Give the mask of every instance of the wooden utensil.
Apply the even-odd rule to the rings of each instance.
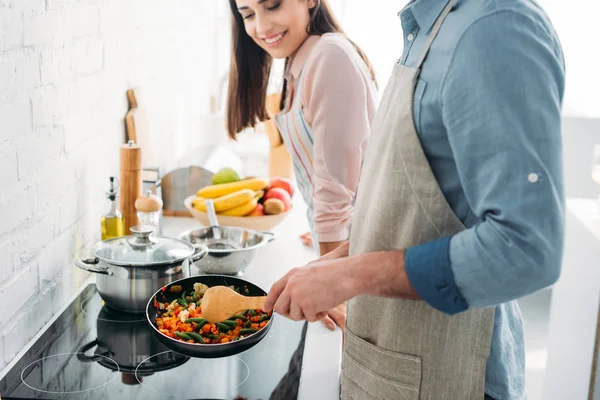
[[[137,137],[135,129],[135,123],[134,114],[137,107],[137,101],[133,90],[130,89],[126,92],[129,104],[129,109],[125,117],[126,128],[127,134],[127,141],[132,141],[137,144]]]
[[[213,286],[208,289],[203,296],[201,305],[203,317],[208,321],[214,323],[223,321],[242,310],[255,309],[263,309],[266,296],[255,296],[251,297],[241,295],[230,288],[225,286]]]
[[[140,146],[143,150],[142,157],[142,167],[153,166],[153,152],[151,140],[150,126],[147,113],[143,105],[143,91],[139,89],[132,89],[126,90],[130,108],[125,118],[127,130],[128,140],[132,140],[136,144]]]
[[[266,104],[266,111],[270,119],[264,122],[264,127],[269,139],[271,145],[269,153],[269,164],[268,168],[270,177],[280,176],[281,177],[293,178],[293,166],[291,157],[284,144],[280,133],[274,120],[275,115],[280,112],[281,93],[267,95]]]

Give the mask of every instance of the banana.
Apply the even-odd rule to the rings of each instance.
[[[252,178],[235,182],[225,183],[226,184],[211,185],[204,187],[197,192],[197,196],[199,197],[215,199],[240,190],[247,189],[254,191],[266,189],[270,184],[269,180],[257,178]]]
[[[217,198],[213,200],[214,208],[217,213],[229,210],[251,201],[255,196],[255,191],[248,189],[243,189]],[[200,211],[207,212],[206,206],[204,198],[197,197],[192,202],[194,208]]]
[[[232,209],[225,211],[220,213],[220,215],[231,216],[244,216],[252,212],[257,205],[258,201],[260,195],[257,195],[249,201]]]

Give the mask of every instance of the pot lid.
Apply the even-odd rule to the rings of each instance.
[[[99,243],[94,246],[93,251],[95,257],[112,264],[131,266],[146,266],[166,264],[180,261],[192,255],[195,250],[192,245],[179,239],[151,236],[156,227],[145,225],[140,225],[129,228],[134,236],[126,236],[108,240]]]

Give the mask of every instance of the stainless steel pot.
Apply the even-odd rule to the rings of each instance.
[[[216,231],[214,227],[189,230],[177,236],[182,240],[190,243],[196,248],[208,247],[208,255],[195,263],[201,272],[208,274],[242,275],[254,257],[258,249],[275,239],[274,233],[262,232],[236,227],[221,226]]]
[[[77,259],[74,264],[80,268],[97,274],[96,283],[99,294],[108,306],[121,311],[133,313],[144,313],[149,298],[159,289],[174,281],[188,277],[192,275],[191,268],[194,262],[203,258],[208,252],[207,246],[193,246],[187,242],[175,238],[152,237],[153,227],[141,227],[131,227],[133,235],[104,241],[96,244],[92,250],[95,258],[89,259]]]

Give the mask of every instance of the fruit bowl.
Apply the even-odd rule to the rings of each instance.
[[[291,209],[276,215],[252,216],[235,216],[217,215],[219,225],[224,226],[231,226],[240,227],[248,229],[252,229],[258,231],[270,231],[284,220],[288,216],[291,211]],[[195,209],[192,205],[192,200],[197,197],[193,195],[186,198],[184,202],[185,206],[196,220],[208,228],[210,225],[207,213]]]

